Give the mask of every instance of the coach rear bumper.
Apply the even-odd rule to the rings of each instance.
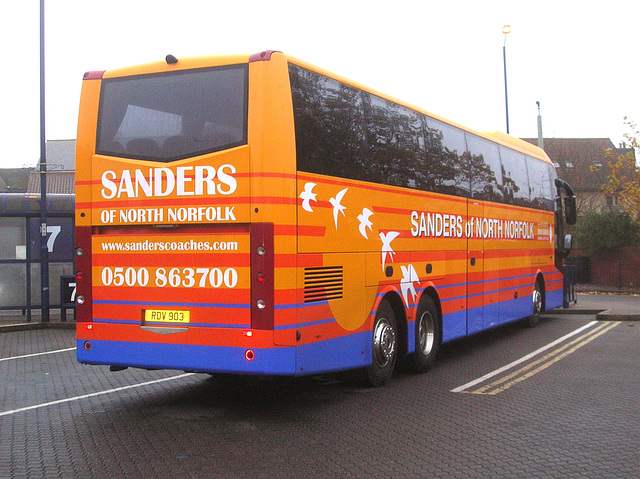
[[[135,367],[149,369],[170,369],[214,373],[229,373],[267,375],[294,375],[296,371],[296,347],[254,348],[176,344],[77,339],[77,361],[87,364]]]

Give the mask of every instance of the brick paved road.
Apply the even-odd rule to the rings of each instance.
[[[74,351],[60,351],[74,346],[74,331],[51,329],[0,334],[0,477],[31,478],[54,477],[188,478],[421,477],[636,477],[640,468],[640,323],[615,323],[606,331],[597,323],[530,360],[459,393],[450,392],[590,323],[590,317],[564,315],[543,320],[537,329],[509,327],[446,346],[435,369],[426,375],[397,374],[385,388],[367,390],[347,381],[324,378],[270,381],[212,379],[205,375],[184,375],[180,372],[128,370],[111,374],[107,368],[76,364]],[[478,394],[486,382],[498,382],[496,394]],[[50,351],[57,353],[12,359],[7,358]]]

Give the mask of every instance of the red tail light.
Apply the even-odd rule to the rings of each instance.
[[[251,287],[251,325],[252,329],[268,330],[273,329],[274,323],[274,225],[270,223],[253,223],[250,230],[251,238],[251,276],[252,280]]]
[[[91,245],[91,227],[84,227],[78,226],[75,231],[76,243],[76,257],[75,261],[76,269],[76,299],[81,296],[85,301],[76,301],[76,320],[79,322],[87,322],[92,321],[92,300]]]

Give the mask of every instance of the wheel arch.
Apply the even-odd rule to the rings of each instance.
[[[398,357],[401,358],[406,356],[408,348],[408,336],[407,313],[403,301],[398,291],[387,291],[377,304],[379,305],[382,300],[386,300],[392,308],[395,315],[398,338]]]

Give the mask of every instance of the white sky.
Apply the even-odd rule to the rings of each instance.
[[[544,137],[607,137],[618,145],[625,130],[624,115],[640,123],[640,86],[638,80],[638,24],[640,9],[639,2],[614,0],[598,3],[569,0],[502,1],[372,0],[259,0],[108,0],[46,0],[46,135],[49,140],[75,138],[82,73],[160,60],[169,52],[179,57],[236,53],[253,53],[267,49],[278,49],[480,131],[505,130],[503,62],[504,23],[513,27],[506,44],[509,96],[510,134],[520,137],[537,137],[537,101],[541,101]],[[39,0],[3,1],[0,37],[2,48],[2,74],[0,78],[0,168],[36,165],[40,152],[39,103]]]

